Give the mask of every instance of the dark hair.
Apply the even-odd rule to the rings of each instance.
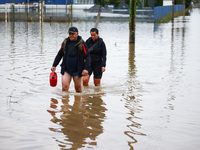
[[[99,32],[97,28],[93,28],[89,31],[92,32],[96,32],[98,35]]]

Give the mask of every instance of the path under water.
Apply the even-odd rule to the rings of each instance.
[[[9,23],[0,22],[0,97],[0,149],[5,150],[31,150],[46,149],[50,150],[63,149],[90,149],[109,150],[114,149],[120,150],[124,149],[147,150],[178,150],[199,149],[200,145],[200,103],[199,99],[200,95],[200,53],[199,49],[200,45],[200,9],[196,8],[191,10],[189,16],[175,18],[174,23],[159,24],[149,23],[136,23],[136,41],[135,45],[129,45],[129,39],[128,22],[108,21],[99,23],[100,35],[106,44],[108,53],[106,71],[103,76],[101,87],[94,87],[93,83],[91,78],[89,87],[83,87],[83,93],[79,94],[75,93],[72,81],[68,94],[61,91],[61,85],[60,66],[57,67],[58,79],[58,83],[57,87],[50,87],[49,82],[50,69],[56,54],[60,47],[63,40],[67,35],[67,31],[70,25],[66,23],[44,23],[42,29],[37,22],[32,23],[22,22]],[[90,36],[89,31],[95,25],[86,21],[72,23],[79,29],[79,33],[85,40]]]

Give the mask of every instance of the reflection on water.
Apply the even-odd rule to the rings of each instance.
[[[74,95],[74,101],[72,105],[68,104],[72,100],[71,96],[67,95],[62,97],[62,103],[61,108],[59,111],[57,104],[58,106],[58,100],[53,98],[51,100],[51,110],[47,110],[52,116],[53,118],[51,120],[53,123],[58,124],[61,126],[57,128],[51,127],[49,129],[54,132],[59,132],[65,135],[65,139],[55,139],[58,144],[61,148],[73,149],[77,149],[83,147],[91,148],[95,148],[97,145],[96,139],[99,135],[103,133],[103,128],[102,123],[104,120],[106,116],[105,115],[105,111],[107,110],[104,105],[105,105],[100,95],[92,96],[80,96]]]
[[[185,36],[185,17],[184,17],[178,22],[177,23],[181,25],[175,28],[175,23],[173,22],[170,24],[172,25],[171,30],[171,47],[170,58],[170,62],[169,77],[169,82],[168,97],[168,101],[169,105],[168,108],[172,110],[174,110],[173,102],[172,101],[176,99],[176,97],[178,90],[179,89],[175,90],[178,86],[179,88],[180,83],[183,82],[182,75],[183,77],[183,72],[185,57],[184,47],[185,40],[184,42]],[[174,42],[178,40],[177,37],[178,36],[173,34],[178,34],[180,43]],[[178,49],[176,48],[179,47]]]
[[[129,111],[129,116],[126,118],[129,122],[129,124],[127,124],[128,130],[123,133],[128,136],[130,139],[129,141],[128,139],[128,144],[130,148],[130,149],[134,149],[134,145],[133,144],[137,143],[137,140],[135,136],[139,135],[140,136],[146,136],[146,134],[140,132],[139,130],[142,126],[142,124],[138,122],[143,119],[139,117],[138,118],[137,114],[144,110],[140,104],[140,100],[139,97],[136,93],[136,90],[141,90],[141,88],[139,82],[140,81],[137,81],[136,71],[137,73],[135,62],[135,44],[133,43],[129,43],[129,66],[127,82],[127,86],[128,90],[124,97],[125,101],[125,109],[126,107]]]

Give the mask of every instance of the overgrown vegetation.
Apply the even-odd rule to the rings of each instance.
[[[145,0],[145,7],[149,7],[149,3],[148,5],[149,1],[147,0]]]
[[[111,4],[115,6],[113,7],[119,7],[119,5],[121,2],[121,0],[109,0],[110,5]]]
[[[155,0],[154,6],[163,6],[163,0]]]

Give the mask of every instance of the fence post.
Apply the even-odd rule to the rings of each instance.
[[[185,16],[185,0],[183,0],[183,16]]]
[[[67,0],[66,1],[66,22],[67,20]]]
[[[172,0],[172,22],[174,19],[174,0]]]
[[[5,5],[5,21],[7,24],[7,2]]]
[[[73,0],[71,0],[71,26],[73,26]]]
[[[44,12],[44,2],[45,1],[41,0],[41,20],[43,23],[43,18],[44,14],[43,16]]]
[[[41,3],[39,3],[39,21],[41,24]]]

